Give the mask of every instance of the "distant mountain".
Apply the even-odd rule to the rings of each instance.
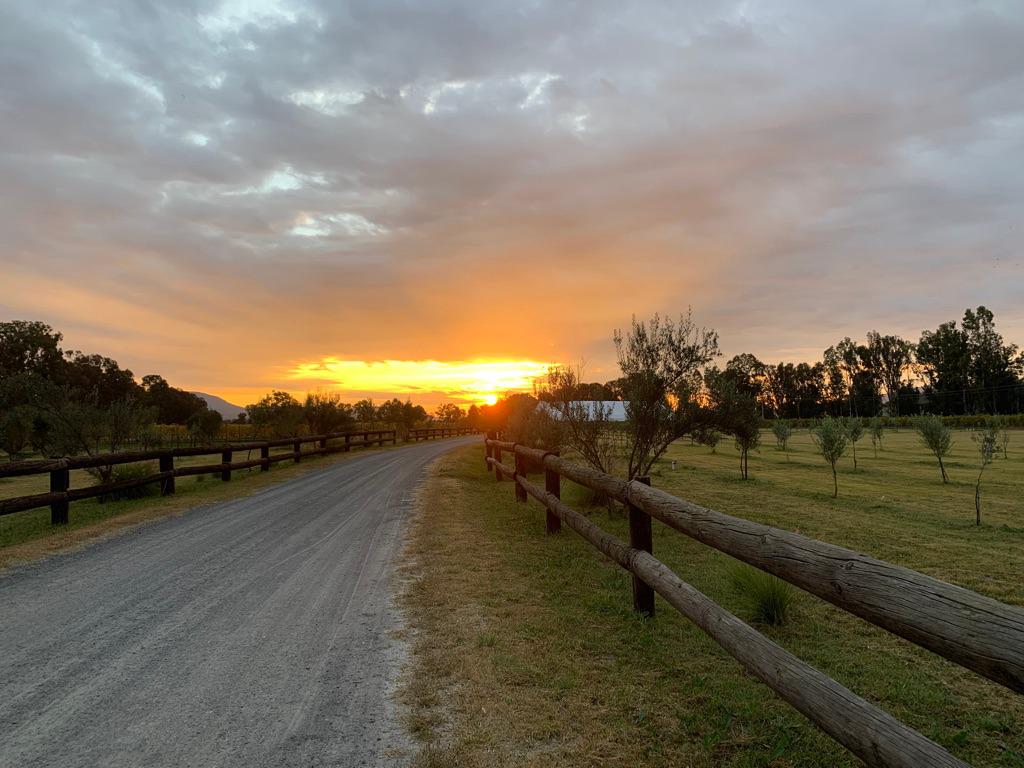
[[[193,394],[205,400],[209,409],[219,412],[225,420],[233,420],[237,418],[239,414],[245,412],[245,408],[235,405],[215,396],[200,392],[193,392]]]

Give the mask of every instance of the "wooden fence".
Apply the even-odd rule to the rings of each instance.
[[[466,427],[438,427],[434,428],[426,428],[410,429],[406,440],[410,441],[429,440],[474,434],[476,430]]]
[[[0,478],[44,474],[50,475],[50,492],[0,500],[0,516],[49,505],[51,512],[51,525],[67,524],[70,502],[159,482],[162,496],[175,493],[175,477],[219,473],[223,481],[230,481],[232,471],[260,466],[261,471],[269,471],[272,463],[290,460],[298,462],[305,456],[345,452],[357,448],[396,442],[396,433],[393,429],[355,432],[341,432],[310,436],[192,448],[182,448],[101,454],[90,456],[22,461],[0,464]],[[89,469],[147,461],[159,461],[159,472],[142,477],[72,489],[70,485],[70,471],[74,469]],[[222,458],[218,464],[174,467],[174,458],[218,454]],[[260,458],[234,462],[233,454],[260,450]],[[293,451],[271,455],[270,448],[291,446]],[[302,451],[302,445],[316,444],[312,450]]]
[[[700,542],[787,581],[851,613],[1019,693],[1024,693],[1024,611],[932,577],[798,534],[716,512],[650,487],[647,477],[627,481],[573,463],[555,454],[487,437],[484,460],[497,479],[514,478],[516,499],[525,503],[531,495],[546,507],[546,531],[557,533],[563,521],[604,554],[632,573],[634,610],[654,615],[654,592],[696,624],[752,674],[868,765],[908,768],[967,765],[936,744],[782,648],[681,579],[652,555],[652,518]],[[559,499],[562,477],[624,503],[628,511],[630,543],[613,537]],[[543,488],[527,479],[530,472],[544,472]],[[513,466],[502,463],[503,451],[513,455]]]

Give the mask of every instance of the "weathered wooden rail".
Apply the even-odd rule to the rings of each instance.
[[[575,464],[555,454],[487,437],[485,441],[485,463],[498,479],[513,478],[517,500],[525,502],[531,495],[547,508],[546,531],[556,534],[562,521],[634,576],[633,597],[635,610],[654,615],[654,591],[705,631],[738,662],[829,735],[869,765],[909,767],[967,765],[936,744],[782,648],[682,580],[652,554],[651,518],[700,542],[787,581],[847,611],[1019,693],[1024,693],[1024,611],[940,580],[821,541],[710,510],[651,487],[647,478],[628,481]],[[562,477],[625,503],[629,516],[630,543],[624,542],[599,528],[559,499]],[[530,472],[544,472],[544,488],[527,479]],[[513,455],[513,466],[503,463],[503,451]]]
[[[410,429],[406,440],[413,441],[439,439],[444,438],[474,434],[476,430],[466,427],[433,427],[431,428],[424,428]]]
[[[338,432],[319,435],[210,446],[113,453],[74,457],[23,461],[0,464],[0,478],[46,474],[50,475],[50,492],[0,500],[0,516],[46,506],[51,508],[51,525],[67,524],[70,502],[159,482],[162,496],[175,493],[175,477],[219,473],[223,481],[230,481],[232,471],[256,467],[268,472],[273,463],[284,461],[299,462],[303,457],[349,451],[354,448],[396,443],[395,430],[365,430],[356,432]],[[153,461],[159,462],[159,471],[143,477],[70,489],[70,471],[77,470]],[[205,465],[174,466],[175,458],[220,454],[220,463]],[[260,451],[259,458],[233,462],[234,453]],[[292,451],[271,455],[271,448],[291,446]],[[315,444],[314,449],[303,451],[302,445]]]

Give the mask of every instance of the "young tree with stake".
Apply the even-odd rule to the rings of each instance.
[[[845,431],[852,450],[854,467],[854,471],[857,471],[858,467],[856,447],[857,442],[861,439],[864,433],[863,421],[858,417],[851,417],[844,420],[843,427]]]
[[[996,452],[997,437],[1001,426],[998,419],[988,419],[982,428],[971,435],[978,448],[980,457],[980,467],[976,482],[975,494],[976,526],[981,526],[981,495],[980,490],[982,478],[985,469],[992,461]]]
[[[883,445],[884,429],[881,419],[877,416],[874,416],[869,423],[869,430],[875,457],[877,460],[878,450]]]

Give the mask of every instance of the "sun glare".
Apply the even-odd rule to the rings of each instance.
[[[494,404],[505,392],[529,392],[537,378],[544,375],[549,367],[548,363],[529,360],[508,360],[480,359],[467,361],[401,360],[367,361],[326,358],[320,361],[299,364],[290,371],[290,378],[298,382],[319,383],[357,396],[390,393],[426,402],[456,401],[462,404]]]

